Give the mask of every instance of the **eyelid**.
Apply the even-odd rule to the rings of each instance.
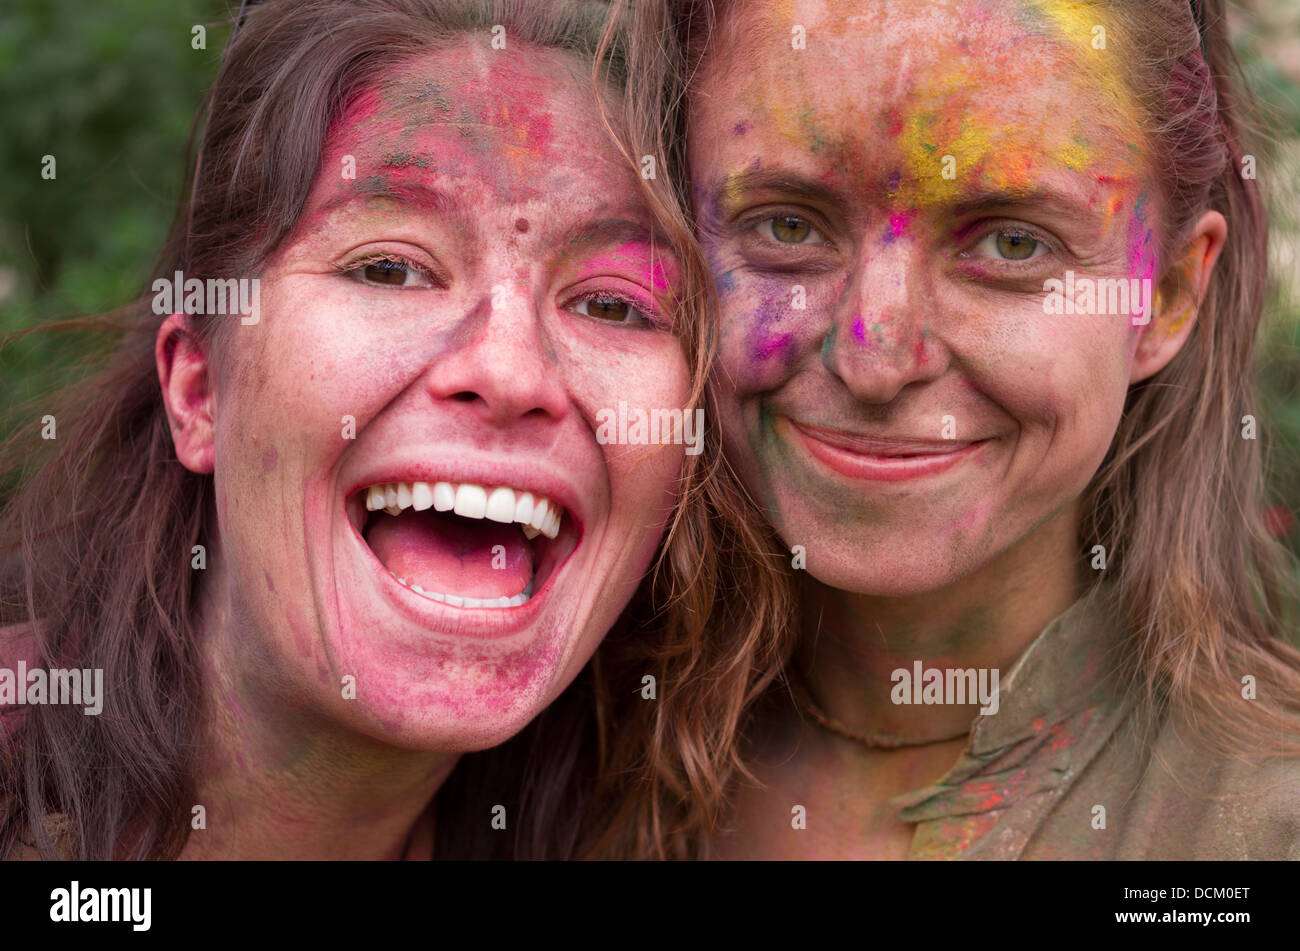
[[[445,288],[449,283],[447,276],[439,269],[418,262],[411,256],[395,250],[377,249],[352,257],[346,257],[342,261],[332,262],[331,266],[342,275],[366,286],[377,287],[386,286],[396,290],[403,290]],[[424,276],[428,282],[428,288],[408,287],[401,287],[393,285],[383,285],[365,281],[355,275],[368,266],[382,261],[391,261],[402,265],[414,272]]]
[[[735,227],[739,233],[752,230],[762,222],[780,217],[797,217],[805,220],[822,235],[824,241],[831,243],[828,236],[834,229],[825,215],[815,209],[801,205],[773,203],[749,208],[735,217]]]
[[[562,309],[568,310],[578,303],[601,298],[617,300],[626,304],[639,313],[646,326],[667,329],[671,327],[671,321],[661,313],[653,301],[641,298],[634,294],[617,289],[594,287],[579,292],[566,300],[562,305]],[[603,323],[628,326],[636,326],[635,321],[599,321]],[[600,320],[589,315],[578,314],[593,320]]]
[[[1063,245],[1059,240],[1037,227],[1014,220],[978,221],[960,231],[959,238],[964,238],[963,244],[966,250],[962,252],[962,256],[969,256],[972,251],[989,236],[1001,232],[1022,232],[1046,247],[1048,252],[1060,257]],[[1022,264],[1027,262],[1003,261],[1009,264]],[[968,238],[973,234],[974,239]]]

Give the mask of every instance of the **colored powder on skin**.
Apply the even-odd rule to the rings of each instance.
[[[854,320],[851,328],[854,339],[862,344],[866,343],[864,318],[859,313]]]
[[[905,157],[906,181],[896,185],[891,176],[890,191],[896,194],[904,184],[902,199],[929,206],[951,201],[974,179],[999,190],[1032,191],[1045,164],[1083,171],[1099,164],[1099,149],[1085,136],[1076,133],[1040,149],[1017,148],[1006,139],[1017,130],[1007,128],[1007,117],[985,114],[972,90],[995,88],[1008,64],[1003,56],[976,63],[947,60],[930,67],[916,85],[921,105],[904,118],[898,140]],[[1020,19],[1028,30],[1060,40],[1070,53],[1071,65],[1086,68],[1090,89],[1123,124],[1139,125],[1114,55],[1091,48],[1096,17],[1080,3],[1065,4],[1042,0],[1025,0]],[[940,167],[950,155],[950,175],[939,174]]]
[[[429,157],[413,155],[408,152],[400,152],[384,156],[382,168],[400,168],[410,166],[425,168],[430,166]]]
[[[831,356],[833,352],[838,330],[838,325],[833,325],[824,339],[820,355],[823,365],[829,370],[834,371],[831,361]]]
[[[779,354],[784,356],[789,353],[794,343],[794,335],[789,333],[771,334],[760,339],[754,351],[756,360],[766,360]]]
[[[795,341],[794,335],[787,332],[775,332],[765,329],[770,325],[781,321],[786,315],[776,302],[785,298],[774,296],[781,294],[782,290],[776,289],[774,295],[764,297],[752,323],[753,330],[749,336],[750,349],[752,362],[762,362],[779,355],[785,358],[791,351]]]
[[[905,236],[908,226],[918,213],[918,209],[909,209],[904,211],[891,214],[887,230],[880,240],[882,244],[891,244],[900,237]]]
[[[1106,49],[1097,48],[1093,45],[1100,42],[1100,34],[1095,31],[1098,26],[1105,26],[1108,20],[1099,4],[1085,0],[1022,0],[1022,21],[1031,27],[1035,26],[1071,46],[1077,55],[1078,64],[1086,70],[1091,84],[1116,115],[1135,123],[1139,121],[1121,66],[1125,60],[1110,47],[1115,37],[1111,32],[1106,35]]]
[[[724,269],[714,247],[707,247],[706,257],[710,272],[714,277],[719,295],[729,293],[735,290],[736,282],[732,269]]]
[[[738,210],[741,203],[742,192],[741,171],[728,174],[720,189],[715,189],[717,200],[715,207],[716,218],[720,221],[730,217]]]
[[[1150,277],[1154,270],[1154,257],[1153,234],[1147,223],[1148,196],[1144,192],[1135,202],[1129,226],[1128,242],[1129,248],[1129,272],[1131,277]]]

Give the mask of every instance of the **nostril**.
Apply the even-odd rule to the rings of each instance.
[[[450,398],[451,399],[463,402],[473,402],[478,398],[477,394],[471,391],[461,391],[451,395]]]

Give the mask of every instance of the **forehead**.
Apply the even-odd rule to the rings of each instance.
[[[477,38],[463,37],[441,50],[413,59],[356,96],[328,133],[319,174],[309,205],[318,208],[360,195],[391,196],[412,183],[430,185],[512,205],[561,201],[567,196],[623,190],[635,177],[604,130],[588,74],[576,55],[559,50],[517,46],[496,51]]]
[[[718,32],[692,104],[694,123],[720,126],[719,147],[737,164],[762,163],[779,147],[783,159],[809,173],[879,174],[916,200],[939,199],[976,176],[989,186],[1014,189],[1054,166],[1088,170],[1107,163],[1117,178],[1138,174],[1135,157],[1141,151],[1139,123],[1123,83],[1116,49],[1093,49],[1095,14],[1082,4],[1037,0],[901,0],[790,2],[774,5],[733,4]],[[792,49],[792,23],[806,30],[806,49]],[[944,156],[952,156],[953,176],[941,175]]]

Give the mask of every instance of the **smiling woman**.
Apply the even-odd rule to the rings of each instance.
[[[703,646],[712,559],[695,464],[679,441],[631,445],[596,439],[597,420],[614,406],[682,414],[699,402],[708,328],[702,319],[703,273],[670,172],[681,163],[669,130],[673,51],[659,45],[667,11],[653,3],[310,0],[260,5],[237,30],[209,96],[191,187],[158,270],[160,282],[254,282],[238,312],[205,313],[205,294],[149,294],[104,322],[122,341],[103,372],[62,399],[54,444],[27,426],[4,447],[6,466],[34,455],[3,515],[0,661],[103,670],[103,716],[66,706],[5,707],[0,753],[0,854],[79,857],[416,857],[438,855],[485,854],[476,842],[509,827],[514,854],[570,855],[622,806],[597,797],[593,752],[670,777],[682,773],[674,743],[713,755],[683,718],[657,729],[658,761],[644,768],[645,737],[610,740],[608,706],[652,676],[714,662]],[[517,743],[542,752],[543,771],[507,782],[490,758],[434,807],[433,799],[461,756],[512,738],[567,689],[637,590],[653,625],[624,621],[624,644]],[[748,682],[762,624],[740,624],[726,676]],[[672,709],[701,712],[708,682],[680,690]],[[603,835],[653,852],[658,831]],[[706,800],[712,788],[688,779],[677,801]],[[176,312],[148,313],[160,297]]]
[[[1250,99],[1235,70],[1221,0],[841,0],[773,5],[704,0],[683,5],[695,62],[687,137],[699,229],[720,292],[722,333],[715,383],[728,456],[784,544],[802,551],[800,636],[777,688],[754,707],[744,733],[756,781],[737,788],[734,813],[711,843],[721,856],[839,858],[1272,858],[1300,856],[1300,678],[1294,569],[1265,528],[1252,356],[1267,273],[1267,230],[1247,138]],[[977,704],[975,684],[992,683],[1001,702]]]

